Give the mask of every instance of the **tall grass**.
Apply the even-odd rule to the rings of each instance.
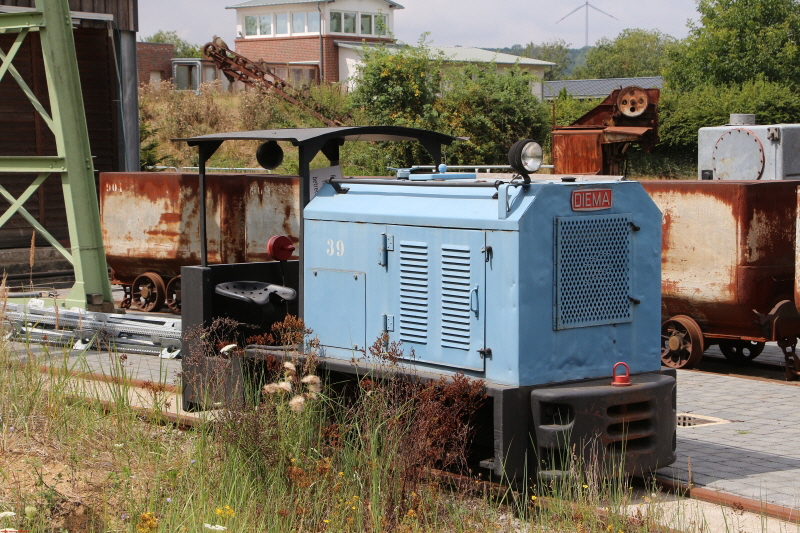
[[[614,480],[575,466],[574,474],[552,484],[543,481],[526,492],[487,486],[472,476],[463,460],[470,433],[467,415],[482,401],[481,383],[458,377],[453,382],[400,379],[401,348],[378,338],[369,355],[383,370],[344,382],[332,377],[320,380],[313,359],[293,353],[275,365],[257,389],[249,390],[248,401],[216,413],[216,418],[186,432],[162,421],[155,412],[175,409],[157,390],[133,391],[126,378],[125,357],[111,352],[111,386],[69,377],[81,359],[51,347],[52,371],[42,373],[33,347],[2,342],[0,354],[0,510],[17,514],[0,518],[0,526],[40,532],[83,531],[167,532],[223,530],[236,531],[613,531],[656,531],[653,520],[630,520],[624,510],[632,498],[625,480]],[[129,399],[137,391],[152,400],[153,417],[134,408]],[[460,482],[435,476],[436,469],[456,470],[464,474]],[[289,344],[297,329],[273,331],[279,343]],[[102,405],[91,398],[111,399]]]

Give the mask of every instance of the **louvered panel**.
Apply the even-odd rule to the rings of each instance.
[[[399,251],[400,265],[400,340],[404,342],[412,342],[422,344],[427,343],[429,318],[428,313],[429,276],[428,269],[428,243],[411,241],[400,241]]]
[[[471,277],[470,250],[469,246],[443,245],[441,267],[442,291],[441,303],[442,315],[442,347],[469,350],[471,330],[470,323],[471,317],[470,302],[471,288],[470,281]]]

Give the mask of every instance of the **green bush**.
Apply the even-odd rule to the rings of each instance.
[[[722,125],[728,123],[730,113],[755,113],[757,123],[764,124],[800,122],[800,94],[792,90],[789,84],[757,80],[727,87],[704,85],[688,91],[665,90],[660,101],[660,141],[668,147],[684,149],[696,154],[698,129],[702,127]]]

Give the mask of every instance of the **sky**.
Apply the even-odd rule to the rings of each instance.
[[[488,48],[510,47],[515,44],[540,43],[560,38],[575,48],[584,47],[586,20],[585,0],[495,0],[396,0],[406,8],[395,12],[395,36],[402,42],[415,44],[426,31],[429,44],[441,46],[470,46]],[[224,8],[241,0],[139,0],[139,40],[160,30],[176,31],[180,37],[194,44],[202,45],[218,34],[233,47],[235,31],[235,10]],[[688,19],[697,20],[696,0],[590,0],[590,5],[615,17],[610,17],[589,7],[589,45],[603,37],[614,39],[623,29],[638,28],[659,31],[677,38],[686,37]],[[562,17],[579,7],[578,11],[558,23]]]

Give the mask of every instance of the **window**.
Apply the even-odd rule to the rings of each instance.
[[[292,33],[306,33],[306,20],[305,13],[292,13]]]
[[[360,33],[363,35],[373,35],[373,29],[372,25],[373,21],[373,15],[361,14],[361,18]]]
[[[381,14],[356,13],[342,12],[331,12],[330,17],[330,32],[335,33],[344,33],[366,35],[387,35],[387,25],[386,16]]]
[[[245,36],[257,35],[257,21],[258,17],[254,16],[245,16]]]
[[[387,31],[387,25],[386,16],[381,14],[377,14],[379,15],[374,15],[374,26],[376,35],[386,35]]]
[[[345,33],[356,34],[356,13],[343,13],[343,32]]]
[[[357,34],[357,13],[353,12],[331,12],[330,19],[330,31],[334,33],[342,33]]]
[[[259,17],[260,21],[259,30],[260,35],[272,35],[272,14],[269,15],[263,15]]]
[[[275,33],[280,35],[289,33],[288,20],[288,13],[279,13],[275,15]]]
[[[313,32],[318,33],[320,30],[320,16],[319,12],[309,12],[307,15],[307,32]]]
[[[263,15],[259,16],[245,16],[245,36],[268,36],[272,34],[272,15]]]
[[[338,12],[331,12],[330,17],[330,31],[336,33],[342,33],[342,13]]]

